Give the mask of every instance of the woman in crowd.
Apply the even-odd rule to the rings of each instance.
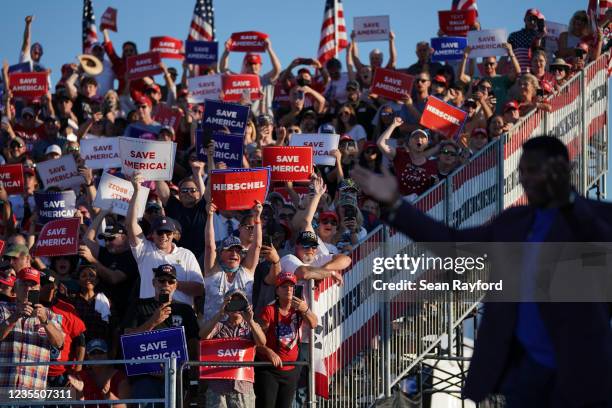
[[[525,116],[530,112],[536,109],[539,109],[546,112],[550,112],[552,109],[550,103],[545,101],[542,97],[538,96],[539,83],[537,78],[531,74],[523,74],[518,82],[519,86],[519,90],[518,97],[520,116]]]
[[[541,50],[537,50],[532,53],[531,64],[531,69],[530,73],[534,75],[538,80],[539,84],[539,88],[542,90],[544,95],[548,95],[552,93],[556,84],[555,77],[552,73],[547,71],[547,56],[545,51]]]
[[[459,157],[460,149],[456,142],[449,140],[443,140],[439,145],[439,150],[437,163],[438,167],[438,179],[443,180],[458,167],[461,163]]]
[[[574,13],[569,22],[568,31],[560,34],[559,39],[559,49],[556,53],[556,56],[560,58],[571,58],[575,56],[575,48],[582,42],[587,42],[593,39],[593,34],[587,13],[583,9]]]
[[[294,291],[297,281],[294,273],[282,272],[278,276],[276,282],[276,299],[274,304],[266,306],[259,317],[260,325],[266,336],[266,345],[257,348],[257,354],[259,358],[272,362],[273,367],[260,367],[256,369],[255,386],[257,408],[290,408],[293,401],[299,378],[300,368],[289,363],[297,361],[300,341],[301,325],[307,325],[313,330],[318,324],[317,316],[312,312],[304,300],[294,296]]]
[[[338,112],[336,120],[337,124],[335,125],[338,134],[349,136],[361,146],[367,137],[365,129],[361,125],[357,123],[357,118],[353,106],[346,104],[341,106]]]
[[[382,173],[381,166],[383,161],[383,157],[381,152],[378,148],[375,142],[370,141],[366,141],[363,146],[361,151],[359,155],[359,165],[377,173]]]

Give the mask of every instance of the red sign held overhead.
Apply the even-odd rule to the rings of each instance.
[[[430,96],[428,100],[423,113],[421,117],[420,124],[427,128],[442,134],[447,138],[457,138],[462,128],[467,117],[467,113],[460,109],[444,102],[436,97]]]
[[[250,169],[241,169],[213,170],[211,174],[211,184],[212,200],[220,210],[243,210],[250,209],[255,205],[255,201],[264,202],[267,195],[269,184],[269,170],[266,168],[254,168]]]
[[[466,37],[469,30],[475,23],[477,18],[477,14],[476,10],[471,9],[469,10],[445,11],[439,11],[438,13],[440,30],[445,34],[449,36],[455,36]]]
[[[178,109],[171,108],[164,104],[157,105],[157,109],[153,119],[158,122],[163,126],[168,126],[173,128],[175,132],[178,132],[181,118],[185,115]]]
[[[23,164],[11,164],[9,165],[4,165],[0,166],[0,184],[2,185],[9,195],[14,194],[20,194],[24,192],[24,181]]]
[[[58,256],[73,255],[78,253],[79,239],[78,235],[80,222],[80,218],[71,218],[67,219],[61,219],[48,222],[43,227],[38,237],[35,252],[35,256]]]
[[[129,80],[133,80],[156,75],[163,72],[161,65],[161,57],[159,52],[150,52],[141,54],[133,56],[127,58],[127,71]]]
[[[150,52],[159,52],[161,57],[161,58],[176,59],[180,60],[184,59],[183,47],[183,41],[181,40],[166,36],[159,37],[152,37],[150,40]]]
[[[231,51],[246,52],[264,52],[266,49],[266,43],[265,41],[268,37],[268,35],[264,33],[252,31],[242,32],[233,33],[231,37],[232,42],[231,45]]]
[[[200,341],[200,361],[237,362],[250,362],[254,361],[255,349],[253,341],[239,338],[224,338],[218,339],[204,340]],[[215,379],[236,380],[254,382],[254,367],[229,367],[207,366],[200,366],[200,379]]]
[[[104,13],[101,18],[100,29],[101,30],[107,29],[112,31],[117,32],[117,10],[109,6]]]
[[[308,181],[312,173],[312,162],[313,158],[312,147],[282,146],[267,146],[263,148],[263,167],[271,166],[271,181]]]
[[[411,93],[414,80],[413,76],[408,74],[404,74],[396,71],[382,68],[377,68],[371,85],[370,92],[396,101],[404,100]]]
[[[248,91],[252,100],[259,99],[262,97],[260,79],[258,75],[252,74],[237,74],[233,75],[223,75],[223,85],[224,101],[229,102],[239,102],[244,92]]]
[[[48,72],[27,72],[23,73],[13,73],[9,74],[9,87],[14,97],[31,100],[39,98],[47,93],[48,89]]]

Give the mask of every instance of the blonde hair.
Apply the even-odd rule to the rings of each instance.
[[[587,13],[585,10],[579,10],[574,13],[569,22],[568,27],[568,33],[574,35],[576,19],[580,18],[586,20],[587,25],[586,23],[585,27],[588,33],[592,35],[592,30],[590,24],[588,24],[589,20]],[[582,36],[582,33],[578,34]]]

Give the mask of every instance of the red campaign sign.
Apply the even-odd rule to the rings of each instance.
[[[230,51],[247,52],[266,52],[266,45],[265,41],[268,37],[268,35],[264,33],[252,31],[242,32],[233,33],[231,37],[232,42]]]
[[[0,182],[9,195],[14,194],[20,194],[24,192],[24,181],[23,164],[11,164],[9,165],[0,165]]]
[[[180,125],[180,120],[184,115],[180,110],[171,108],[164,104],[158,104],[156,113],[153,117],[154,120],[158,122],[163,126],[168,126],[173,128],[176,134]]]
[[[259,99],[262,97],[261,90],[260,79],[258,75],[252,74],[237,74],[231,75],[223,75],[223,87],[224,101],[229,102],[239,102],[244,91],[249,91],[251,100]]]
[[[159,37],[151,37],[150,42],[150,52],[159,52],[161,57],[161,58],[176,59],[180,60],[184,59],[183,47],[183,41],[181,40],[166,36]]]
[[[438,11],[439,25],[443,33],[449,36],[455,36],[466,37],[469,30],[475,24],[477,17],[477,11],[472,9],[470,10],[446,11]]]
[[[404,99],[411,94],[414,80],[413,76],[408,74],[404,74],[396,71],[382,68],[377,68],[371,85],[370,92],[393,100],[399,101]]]
[[[133,80],[156,75],[163,72],[161,65],[161,57],[159,52],[150,52],[141,54],[133,56],[127,58],[127,71],[129,80]]]
[[[117,32],[117,10],[109,6],[104,13],[101,18],[100,29],[101,30],[107,29],[112,31]]]
[[[204,340],[200,341],[200,361],[237,362],[250,362],[254,361],[255,351],[254,343],[249,340],[238,338],[224,338],[220,339]],[[237,380],[254,382],[254,367],[219,367],[206,365],[199,368],[199,379],[214,379]]]
[[[447,138],[456,138],[459,134],[467,117],[466,112],[443,101],[430,95],[420,120],[420,125],[442,134]]]
[[[35,252],[35,256],[58,256],[73,255],[78,253],[79,239],[78,235],[80,222],[80,218],[71,218],[67,219],[61,219],[50,221],[44,225],[38,237]]]
[[[9,79],[10,89],[14,97],[23,98],[31,100],[38,98],[46,94],[48,90],[48,72],[27,72],[25,73],[13,73],[9,74]]]
[[[266,198],[269,184],[269,170],[265,168],[253,168],[251,169],[241,169],[213,170],[211,174],[212,200],[220,210],[245,210],[250,209],[255,205],[255,201],[264,202]]]
[[[313,160],[312,147],[282,146],[267,146],[263,148],[263,167],[271,166],[271,181],[308,181],[312,173],[312,162]]]

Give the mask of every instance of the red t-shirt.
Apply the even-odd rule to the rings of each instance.
[[[279,309],[278,316],[279,327],[277,332],[276,326],[275,311],[275,305],[266,305],[262,311],[260,316],[261,320],[269,324],[266,334],[266,345],[278,354],[283,362],[289,362],[298,360],[298,347],[300,340],[299,331],[301,323],[301,319],[298,313],[295,309],[291,308],[288,315],[283,316]],[[282,370],[291,370],[295,366],[287,366],[283,365]]]
[[[65,335],[64,344],[62,350],[52,349],[51,354],[51,360],[60,361],[70,361],[69,357],[71,350],[71,344],[73,339],[85,332],[86,328],[84,323],[76,314],[76,309],[70,304],[58,299],[56,303],[51,307],[51,311],[57,314],[62,326],[62,329]],[[53,365],[49,367],[48,376],[58,376],[65,372],[68,366],[62,365]]]
[[[78,374],[80,378],[84,383],[83,394],[85,400],[93,401],[94,400],[105,400],[106,398],[102,392],[101,388],[98,385],[92,373],[91,374],[89,369],[85,369]],[[119,386],[127,377],[121,370],[117,370],[111,378],[110,387],[110,392],[116,396],[118,395]],[[100,408],[106,408],[110,406],[109,405],[99,405]]]
[[[400,194],[404,196],[406,195],[415,194],[419,195],[423,193],[434,184],[433,176],[437,175],[437,163],[433,160],[428,160],[422,165],[414,165],[407,150],[403,148],[398,148],[393,161],[396,177],[398,181]]]

